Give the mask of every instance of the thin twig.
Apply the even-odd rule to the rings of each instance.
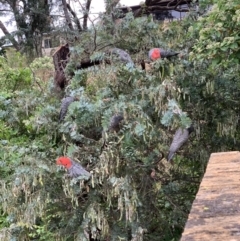
[[[31,67],[29,66],[28,66],[31,71],[32,72],[34,81],[36,82],[40,89],[42,93],[44,92],[40,84],[36,79],[35,74]]]

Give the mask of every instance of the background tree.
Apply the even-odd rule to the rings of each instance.
[[[13,19],[10,21],[15,21],[16,23],[17,30],[10,34],[3,31],[8,39],[13,43],[13,45],[17,50],[22,49],[22,51],[30,51],[34,50],[34,51],[37,56],[41,56],[42,52],[41,53],[42,36],[44,32],[48,32],[50,29],[51,18],[50,17],[50,11],[51,7],[46,0],[35,1],[31,0],[27,1],[18,1],[4,0],[0,2],[1,6],[2,4],[2,9],[5,9],[5,14],[11,12],[13,15]],[[1,29],[4,30],[4,25],[0,25]],[[16,40],[19,43],[16,46]]]
[[[62,33],[68,32],[68,41],[75,40],[79,32],[87,29],[87,25],[91,3],[91,0],[88,1],[84,4],[78,3],[81,10],[80,12],[75,12],[69,3],[64,0],[58,1],[50,1],[44,0],[36,1],[32,0],[24,1],[1,0],[0,5],[3,10],[1,11],[1,15],[8,16],[12,13],[11,21],[16,23],[16,31],[10,33],[2,22],[0,22],[0,27],[6,38],[10,40],[16,50],[24,52],[28,51],[33,52],[37,56],[42,56],[42,38],[44,33],[48,33],[53,30],[58,30],[58,34],[60,37]],[[60,24],[56,27],[54,27],[54,22],[60,22],[62,12],[64,16],[64,20],[62,25]],[[83,13],[83,19],[82,24],[79,19]],[[65,25],[66,21],[68,28],[66,29],[62,27]]]

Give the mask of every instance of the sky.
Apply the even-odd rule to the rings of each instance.
[[[93,10],[104,11],[104,0],[92,0],[92,4]],[[120,0],[120,2],[122,5],[131,6],[137,5],[142,1],[144,0]]]
[[[94,13],[104,12],[104,0],[92,0],[91,7],[91,12]],[[138,5],[141,1],[142,0],[120,0],[121,5],[130,6]],[[15,30],[14,24],[11,25],[7,24],[6,27],[10,32],[14,30]],[[0,20],[5,24],[9,19],[5,17],[0,17]],[[1,29],[0,32],[0,37],[4,35]]]

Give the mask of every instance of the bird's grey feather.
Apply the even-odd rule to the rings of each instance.
[[[102,131],[102,135],[103,141],[104,141],[102,146],[101,149],[102,150],[106,145],[107,132],[110,131],[115,132],[113,131],[118,132],[120,129],[120,124],[123,119],[124,121],[124,118],[122,114],[116,114],[111,118],[110,123],[108,128],[105,132],[105,130]]]
[[[118,48],[115,48],[111,50],[112,53],[117,55],[121,61],[125,63],[129,63],[133,65],[134,65],[134,64],[130,56],[127,52],[123,50]]]
[[[61,108],[59,116],[59,122],[61,122],[65,117],[67,113],[69,105],[76,99],[73,97],[66,97],[62,99]]]
[[[76,178],[80,176],[84,176],[88,179],[90,178],[91,174],[83,168],[80,164],[75,162],[76,161],[71,160],[72,164],[72,165],[68,170],[70,176]]]
[[[179,128],[176,132],[173,138],[173,140],[171,144],[169,149],[168,160],[169,162],[173,157],[174,155],[183,144],[188,140],[189,136],[189,134],[190,134],[188,129],[185,129]]]
[[[114,131],[118,132],[120,129],[120,125],[121,121],[125,118],[120,114],[117,114],[115,115],[111,118],[110,123],[108,130],[109,131]]]
[[[167,50],[160,48],[160,53],[162,58],[166,58],[178,55],[180,53],[175,52],[171,50]]]

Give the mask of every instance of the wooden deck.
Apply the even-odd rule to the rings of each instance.
[[[182,235],[181,241],[240,241],[240,152],[235,152],[231,152],[213,153],[210,158],[205,174],[203,178],[198,192],[194,202],[186,224],[185,229]]]

